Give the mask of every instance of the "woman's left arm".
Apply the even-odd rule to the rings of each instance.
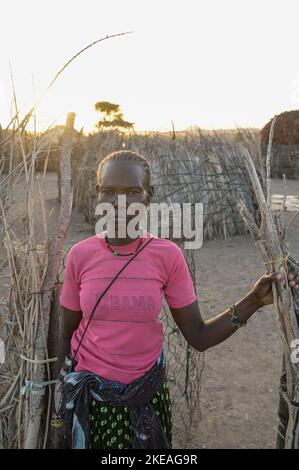
[[[174,308],[170,307],[171,312],[175,321],[188,343],[193,347],[201,352],[222,342],[236,331],[237,327],[231,322],[229,308],[218,315],[206,321],[202,320],[197,300],[191,304],[180,308]],[[241,323],[245,323],[258,309],[265,305],[273,304],[272,282],[282,282],[283,276],[281,273],[275,272],[274,273],[266,274],[260,277],[253,287],[244,298],[235,303],[236,313]],[[299,289],[299,277],[295,278],[294,274],[291,272],[288,274],[289,286],[295,289]]]

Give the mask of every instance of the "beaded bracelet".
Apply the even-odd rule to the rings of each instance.
[[[239,328],[244,326],[247,325],[247,322],[241,322],[237,315],[236,311],[236,307],[234,303],[229,309],[229,316],[232,323]]]

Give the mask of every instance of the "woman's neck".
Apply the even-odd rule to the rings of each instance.
[[[109,244],[114,245],[120,246],[129,244],[130,243],[131,243],[139,237],[132,238],[128,237],[124,238],[116,238],[118,237],[111,238],[107,236],[107,240]]]
[[[108,237],[108,234],[107,236],[107,240],[109,244],[119,246],[126,245],[133,242],[135,240],[139,238],[141,234],[140,229],[138,235],[134,237],[131,237],[127,235],[126,237],[118,237],[117,234],[117,229],[115,232],[115,236],[113,237]]]

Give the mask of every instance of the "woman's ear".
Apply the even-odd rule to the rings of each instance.
[[[98,194],[100,190],[100,185],[98,182],[96,185],[96,190]]]

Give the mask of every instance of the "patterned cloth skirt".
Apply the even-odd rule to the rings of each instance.
[[[132,428],[130,420],[128,406],[122,407],[102,406],[102,404],[92,399],[89,412],[90,426],[90,448],[103,449],[132,449]],[[164,382],[149,402],[152,406],[157,417],[158,418],[171,446],[172,446],[172,432],[171,401],[167,382]]]

